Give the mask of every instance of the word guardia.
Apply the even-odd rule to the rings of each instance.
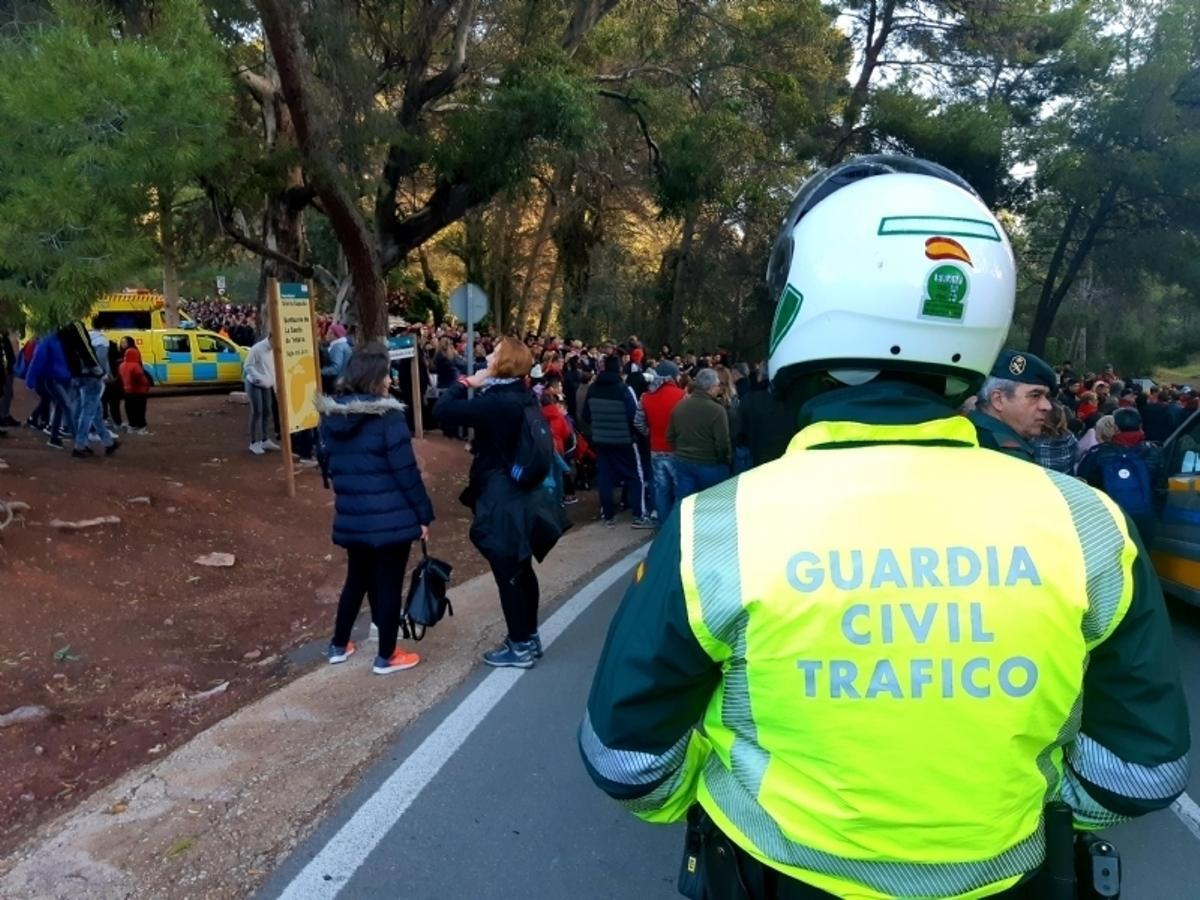
[[[797,659],[805,697],[850,700],[952,698],[987,699],[997,693],[1015,699],[1031,694],[1038,682],[1038,668],[1032,659],[1022,656],[999,658],[987,652],[997,639],[985,621],[986,605],[980,601],[899,601],[897,591],[930,588],[998,588],[1041,585],[1040,575],[1029,549],[1019,545],[1003,551],[993,545],[977,550],[969,547],[890,549],[831,551],[825,556],[806,551],[794,554],[787,563],[787,582],[800,593],[884,590],[880,603],[853,602],[846,606],[841,618],[841,632],[848,645],[843,659]],[[940,657],[915,653],[914,648],[932,643],[977,646],[976,653]],[[897,654],[874,657],[867,648],[892,648]]]
[[[970,547],[958,546],[942,549],[915,547],[900,551],[884,547],[867,551],[858,549],[829,551],[827,558],[814,552],[802,551],[794,554],[787,563],[788,582],[795,590],[807,593],[821,589],[828,580],[835,589],[846,591],[883,588],[967,587],[982,583],[992,587],[1013,587],[1024,581],[1037,587],[1042,582],[1028,548],[1018,545],[1003,551],[994,546],[984,547],[982,553]]]

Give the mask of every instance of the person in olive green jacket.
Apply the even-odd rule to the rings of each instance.
[[[975,426],[980,446],[1029,462],[1036,462],[1032,440],[1041,435],[1051,408],[1050,398],[1057,385],[1056,376],[1051,367],[1033,354],[1008,350],[1003,350],[978,394],[977,407],[967,416]]]
[[[721,390],[720,380],[716,371],[706,367],[698,372],[694,381],[692,392],[673,409],[668,427],[668,442],[673,446],[677,485],[676,504],[691,495],[722,482],[730,476],[731,444],[727,411],[718,398]]]

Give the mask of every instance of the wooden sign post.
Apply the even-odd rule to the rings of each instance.
[[[407,358],[410,360],[411,402],[414,415],[414,437],[418,439],[423,438],[423,412],[422,408],[423,398],[420,386],[419,371],[419,364],[417,358],[416,336],[409,334],[388,337],[389,358],[393,363]]]
[[[282,283],[270,278],[268,290],[272,327],[272,345],[275,367],[275,388],[279,411],[281,437],[288,496],[295,497],[295,475],[292,453],[291,434],[316,427],[319,421],[315,400],[320,388],[319,368],[314,335],[310,286],[303,283]]]

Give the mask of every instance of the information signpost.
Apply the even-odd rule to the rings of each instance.
[[[394,362],[410,359],[411,382],[411,401],[414,417],[414,438],[423,439],[423,400],[420,387],[419,366],[417,356],[416,337],[410,334],[392,336],[388,338],[389,358]]]
[[[466,323],[467,335],[467,361],[468,375],[474,375],[474,339],[476,323],[486,315],[488,310],[488,297],[481,287],[473,283],[467,282],[454,289],[450,296],[451,313],[458,319]],[[473,396],[473,390],[469,392]]]
[[[271,338],[275,367],[275,389],[279,414],[286,482],[289,497],[295,497],[295,477],[290,437],[293,433],[317,427],[320,418],[314,403],[320,389],[319,368],[315,342],[310,285],[302,283],[281,283],[272,278],[268,285],[268,298],[272,325]]]

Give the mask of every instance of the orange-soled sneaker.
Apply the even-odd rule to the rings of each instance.
[[[332,664],[345,662],[349,657],[355,653],[356,648],[353,641],[348,641],[344,647],[340,647],[331,643],[327,652],[328,661]]]
[[[421,658],[419,654],[397,649],[388,660],[380,656],[376,656],[373,668],[373,673],[382,675],[413,668],[419,663]]]

